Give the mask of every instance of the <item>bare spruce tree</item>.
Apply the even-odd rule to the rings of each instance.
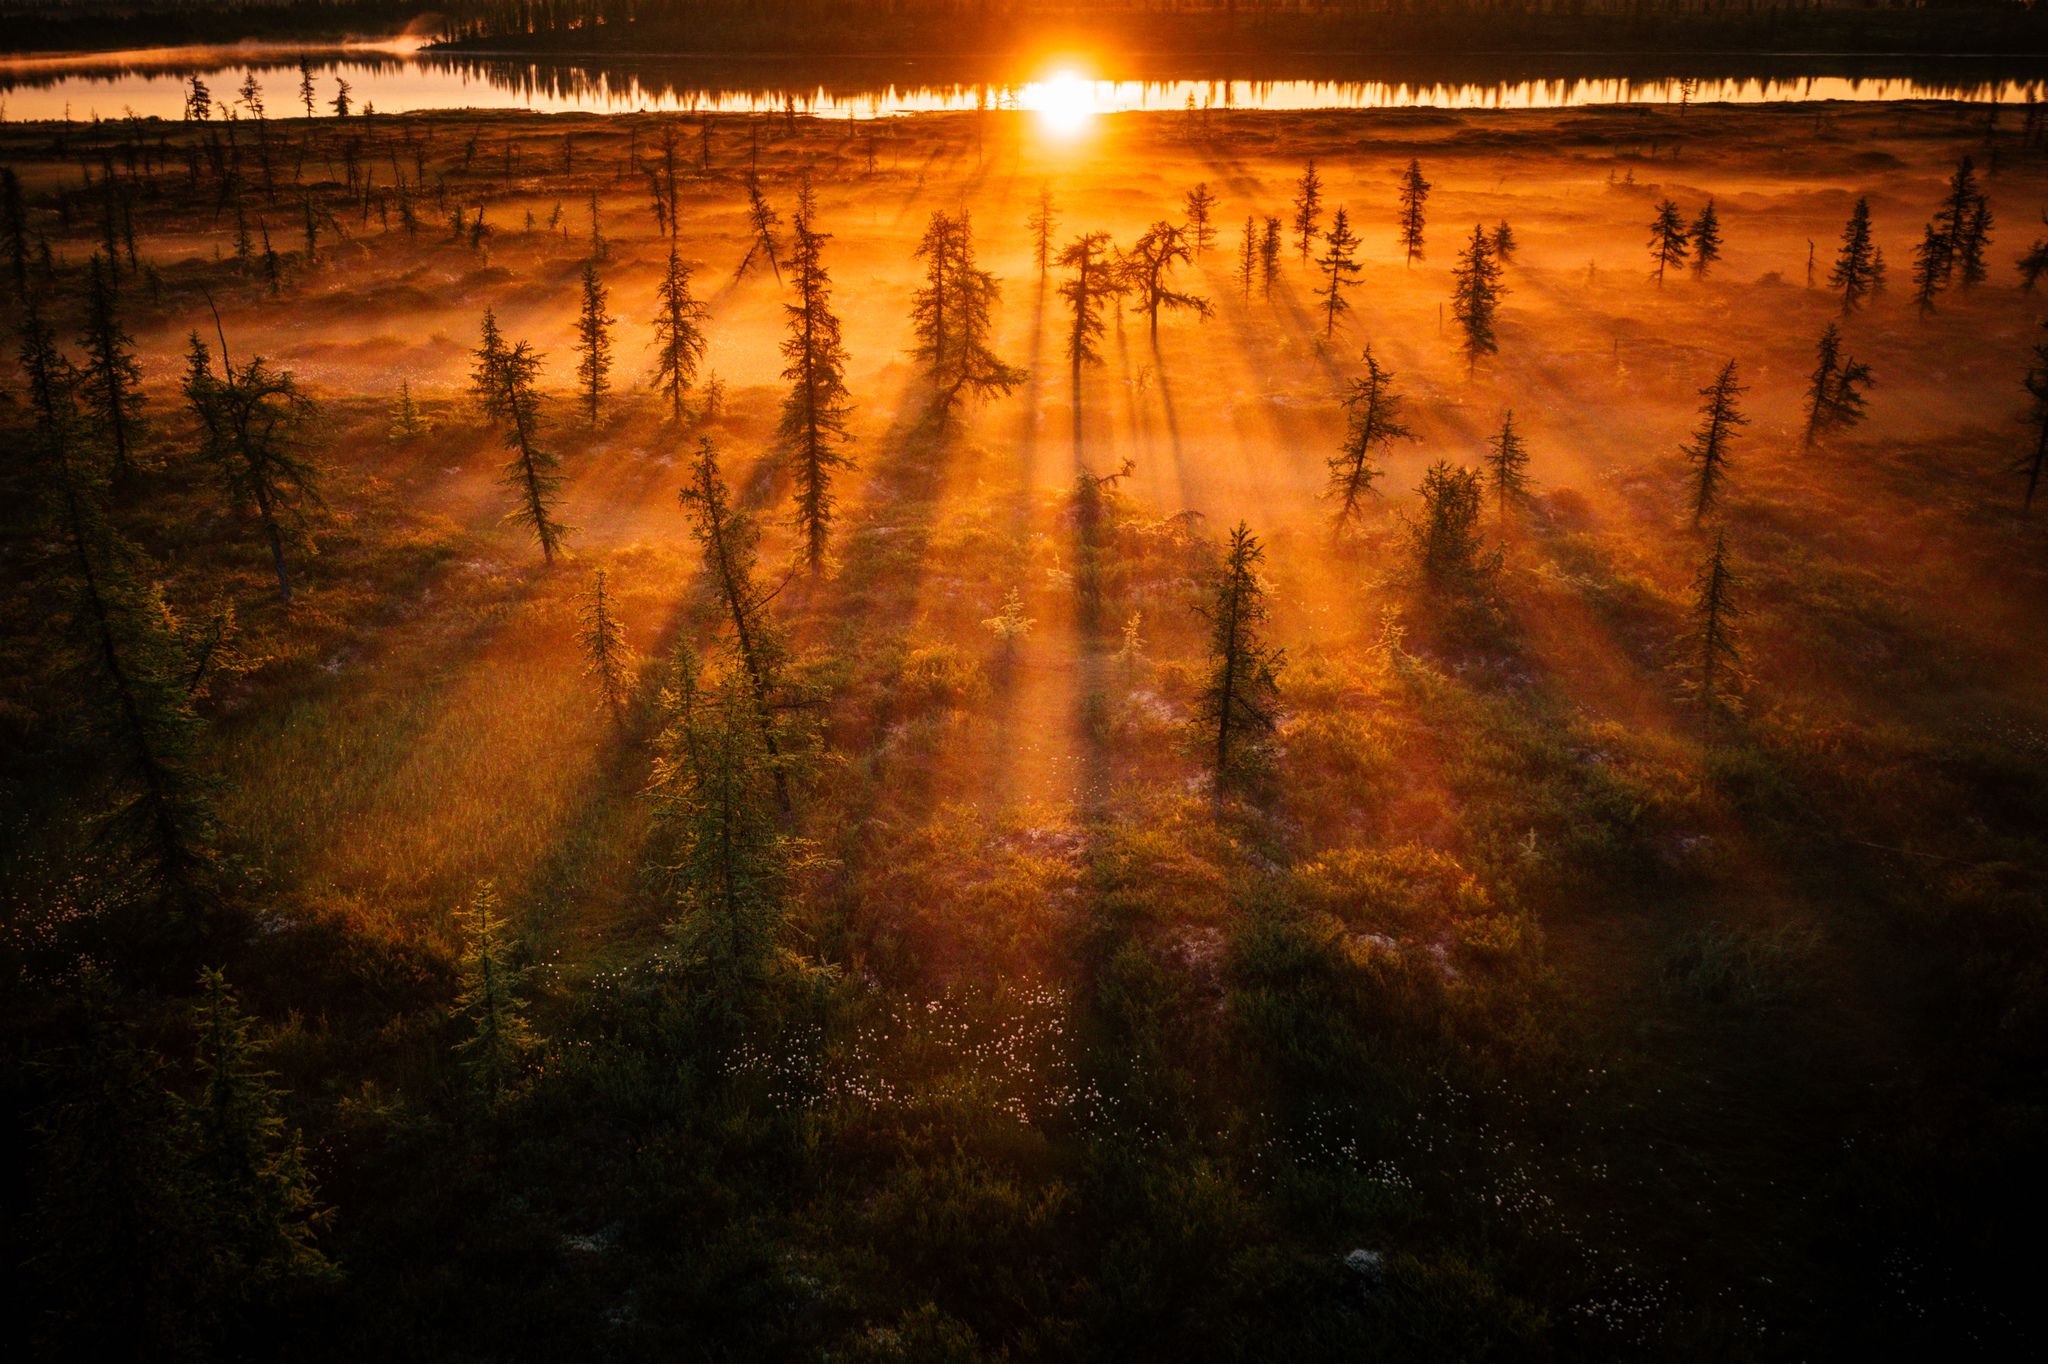
[[[1058,224],[1057,206],[1049,185],[1042,185],[1033,210],[1027,221],[1027,228],[1031,235],[1033,255],[1037,265],[1041,282],[1045,279],[1054,256],[1053,240]]]
[[[1369,345],[1362,356],[1367,374],[1350,380],[1344,401],[1348,424],[1340,452],[1329,460],[1330,478],[1324,496],[1336,504],[1335,521],[1339,530],[1361,517],[1366,497],[1380,495],[1375,483],[1384,471],[1372,462],[1398,439],[1416,440],[1414,433],[1401,419],[1402,397],[1393,386],[1393,376],[1374,355]]]
[[[1135,307],[1147,316],[1150,340],[1156,345],[1159,311],[1192,311],[1205,320],[1212,310],[1208,299],[1173,289],[1168,278],[1175,265],[1191,262],[1191,244],[1187,230],[1165,222],[1155,222],[1141,236],[1120,263],[1127,291],[1135,296]]]
[[[1736,361],[1731,358],[1712,382],[1698,392],[1705,400],[1700,409],[1702,420],[1691,441],[1680,448],[1694,467],[1690,478],[1692,523],[1696,527],[1708,512],[1718,504],[1728,472],[1732,444],[1748,421],[1739,409],[1738,398],[1747,389],[1737,381]]]
[[[1260,768],[1264,738],[1277,728],[1279,674],[1284,666],[1284,652],[1265,644],[1260,633],[1268,614],[1260,568],[1265,549],[1242,521],[1230,532],[1226,553],[1213,581],[1210,604],[1196,608],[1210,626],[1206,677],[1194,701],[1192,721],[1195,742],[1206,750],[1218,794]]]

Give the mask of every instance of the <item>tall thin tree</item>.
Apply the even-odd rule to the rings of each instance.
[[[942,421],[965,392],[983,398],[1007,393],[1024,380],[1024,372],[998,358],[988,343],[1001,287],[993,275],[975,264],[970,217],[964,211],[957,216],[935,210],[916,254],[926,265],[926,284],[913,295],[912,319],[916,358],[926,363],[936,391],[935,407]]]
[[[1224,557],[1213,581],[1209,603],[1195,607],[1211,627],[1205,677],[1194,701],[1192,723],[1196,740],[1206,750],[1218,794],[1256,768],[1257,742],[1277,727],[1278,677],[1285,664],[1284,652],[1265,643],[1259,632],[1269,616],[1260,568],[1265,549],[1242,521],[1230,533]]]
[[[1333,336],[1337,315],[1351,307],[1342,295],[1343,286],[1362,270],[1353,257],[1360,240],[1351,230],[1346,208],[1340,205],[1325,239],[1325,253],[1316,262],[1326,272],[1327,286],[1315,290],[1316,294],[1325,300],[1326,318],[1326,338]]]
[[[1692,223],[1688,234],[1692,252],[1692,273],[1695,279],[1705,279],[1713,264],[1720,258],[1723,238],[1714,201],[1710,198]]]
[[[1830,286],[1842,292],[1844,313],[1856,311],[1881,285],[1883,266],[1872,237],[1868,198],[1859,198],[1845,227],[1836,262],[1829,276]]]
[[[124,475],[133,474],[143,406],[142,373],[135,356],[134,341],[121,324],[114,282],[97,253],[89,260],[84,331],[79,340],[87,358],[81,397],[110,450],[117,470]]]
[[[1153,223],[1138,239],[1121,264],[1128,291],[1135,296],[1135,307],[1147,316],[1149,337],[1156,347],[1159,311],[1191,311],[1206,320],[1212,309],[1208,299],[1174,289],[1168,280],[1174,266],[1191,262],[1191,245],[1187,230],[1163,221]]]
[[[796,302],[783,306],[789,332],[780,349],[786,364],[781,376],[790,382],[779,425],[795,485],[795,506],[791,522],[801,540],[801,555],[813,576],[823,572],[833,516],[832,472],[852,465],[840,449],[850,438],[847,425],[852,411],[843,376],[848,356],[841,339],[841,323],[831,307],[831,280],[823,262],[823,247],[830,235],[817,232],[807,205],[797,214],[790,260]]]
[[[1399,182],[1398,202],[1399,242],[1403,249],[1406,263],[1410,266],[1425,255],[1426,202],[1432,186],[1424,177],[1417,160],[1412,159]]]
[[[1683,265],[1689,253],[1690,240],[1687,228],[1676,204],[1669,199],[1659,202],[1656,216],[1650,225],[1651,236],[1649,244],[1654,264],[1653,276],[1661,288],[1668,268]]]
[[[1496,434],[1488,438],[1485,465],[1494,488],[1499,519],[1504,525],[1509,518],[1510,508],[1526,505],[1530,501],[1532,481],[1528,473],[1530,458],[1524,437],[1515,427],[1513,411],[1504,412],[1502,425]]]
[[[609,290],[600,279],[594,261],[586,261],[582,272],[580,305],[576,327],[578,360],[577,376],[584,396],[589,424],[594,429],[599,422],[601,400],[610,387],[616,320],[609,311]]]
[[[254,508],[271,553],[281,599],[289,604],[294,595],[284,552],[287,533],[302,533],[310,510],[322,506],[319,469],[301,453],[310,446],[309,433],[319,409],[290,372],[273,369],[260,355],[239,366],[231,362],[222,336],[221,376],[213,376],[209,348],[195,331],[190,337],[184,395],[198,421],[201,458],[212,465],[233,504]]]
[[[1372,462],[1375,455],[1384,453],[1396,439],[1416,440],[1413,430],[1401,420],[1402,395],[1394,388],[1392,373],[1379,362],[1369,345],[1362,356],[1367,374],[1350,380],[1344,401],[1348,424],[1340,452],[1328,460],[1330,479],[1324,496],[1337,504],[1335,518],[1338,530],[1361,517],[1366,497],[1380,495],[1375,484],[1384,471]]]
[[[1313,245],[1319,234],[1319,222],[1322,199],[1322,182],[1311,157],[1297,183],[1293,207],[1292,223],[1301,260],[1304,265],[1308,264]]]
[[[1747,389],[1738,382],[1736,360],[1729,360],[1712,382],[1698,392],[1705,400],[1700,409],[1702,420],[1691,441],[1680,448],[1692,464],[1690,506],[1694,527],[1719,503],[1729,466],[1731,446],[1748,420],[1740,411],[1738,399]]]
[[[662,393],[670,400],[672,420],[680,425],[685,415],[684,396],[696,377],[708,347],[704,327],[709,315],[708,305],[694,298],[690,286],[691,266],[682,260],[672,240],[662,281],[658,286],[654,325],[657,383]]]
[[[1502,283],[1500,266],[1493,252],[1492,242],[1483,225],[1476,225],[1471,240],[1459,256],[1454,272],[1453,316],[1461,328],[1469,373],[1475,370],[1479,357],[1498,353],[1496,318],[1500,300],[1508,291]]]
[[[1717,531],[1714,547],[1695,578],[1689,665],[1682,688],[1701,706],[1702,742],[1712,744],[1716,720],[1733,714],[1739,707],[1742,656],[1734,636],[1733,621],[1743,613],[1736,596],[1742,581],[1733,570],[1723,531]]]

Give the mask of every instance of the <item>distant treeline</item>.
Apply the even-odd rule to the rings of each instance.
[[[1019,0],[453,0],[439,9],[443,41],[471,49],[573,52],[992,52],[1053,43],[1127,52],[1315,50],[1328,52],[1649,51],[1693,50],[1942,53],[2048,50],[2048,13],[2023,2],[1891,3],[1886,0],[1789,0],[1221,0],[1158,0],[1058,5]]]
[[[1113,0],[1061,5],[1022,0],[445,0],[295,0],[291,3],[201,4],[183,0],[12,6],[0,0],[0,51],[92,50],[255,40],[314,41],[426,31],[451,47],[494,51],[680,53],[1002,53],[1054,43],[1121,51],[1271,51],[1374,52],[1632,51],[1976,53],[2048,52],[2048,7],[2017,0]]]

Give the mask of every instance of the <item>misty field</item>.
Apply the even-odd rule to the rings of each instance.
[[[0,125],[11,198],[0,808],[12,1127],[45,1153],[9,1175],[22,1306],[54,1350],[448,1358],[1229,1359],[1821,1358],[1900,1348],[1986,1351],[2034,1330],[2022,1238],[2036,1221],[2048,1043],[2048,493],[2028,501],[2048,426],[2044,127],[2018,110],[1923,103],[1053,116],[997,112],[880,119],[473,114]],[[142,396],[108,400],[86,340],[114,309]],[[252,1124],[222,1137],[231,1053]],[[1844,264],[1854,220],[1884,261]]]

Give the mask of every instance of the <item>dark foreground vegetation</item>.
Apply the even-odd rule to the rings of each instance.
[[[2048,372],[2031,294],[2048,254],[2021,225],[2048,175],[2041,125],[1932,106],[1851,112],[1570,111],[1584,184],[1564,247],[1529,221],[1446,219],[1509,137],[1555,158],[1549,122],[1229,114],[1127,120],[1109,177],[1231,170],[1120,206],[1020,170],[993,207],[959,187],[1020,152],[974,118],[904,119],[882,134],[796,119],[377,118],[334,116],[7,128],[0,252],[9,341],[0,517],[0,949],[10,1320],[45,1358],[1163,1360],[2010,1357],[2037,1328],[2033,1258],[2048,1121],[2048,716],[2042,682]],[[1150,504],[1105,415],[1189,370],[1200,327],[1249,338],[1182,411],[1254,393],[1295,473],[1199,510]],[[1758,238],[1807,258],[1804,220],[1708,185],[1807,135],[1844,166],[1807,289],[1730,272]],[[1917,368],[1997,394],[1983,414],[1905,405]],[[864,350],[887,314],[908,320],[891,391]],[[727,383],[706,358],[722,330],[769,358]],[[1629,254],[1601,285],[1579,247],[1613,222]],[[1058,438],[992,415],[1044,389]],[[630,383],[620,317],[650,332],[651,378]],[[1019,470],[1042,445],[1077,458],[1054,479]],[[1036,368],[1003,313],[1037,310]],[[1606,464],[1569,460],[1570,408]],[[345,339],[378,309],[407,334]]]

